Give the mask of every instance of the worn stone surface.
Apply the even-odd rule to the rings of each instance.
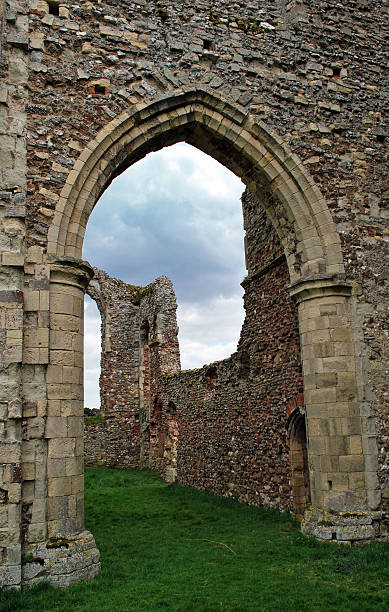
[[[91,580],[97,576],[100,570],[100,556],[90,532],[84,531],[76,536],[68,537],[53,537],[44,542],[36,544],[29,544],[25,549],[26,561],[22,570],[22,586],[27,587],[43,580],[48,580],[54,586],[63,588],[81,581]]]

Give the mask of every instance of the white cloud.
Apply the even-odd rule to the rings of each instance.
[[[84,307],[84,405],[90,408],[96,408],[100,406],[99,387],[100,366],[101,346],[101,321],[99,312],[96,304],[89,296],[85,296]]]
[[[229,297],[217,296],[206,303],[198,304],[194,303],[190,304],[179,305],[177,315],[179,327],[179,336],[182,369],[188,369],[200,367],[205,364],[228,357],[236,350],[244,315],[241,295],[233,295]]]

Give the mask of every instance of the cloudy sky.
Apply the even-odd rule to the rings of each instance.
[[[244,236],[240,198],[243,188],[241,181],[212,158],[187,144],[181,143],[151,154],[131,167],[113,182],[100,199],[89,220],[84,243],[83,258],[110,275],[135,285],[146,285],[159,276],[166,275],[172,280],[177,298],[180,349],[182,368],[189,369],[229,356],[236,348],[243,319],[242,290],[240,283],[245,275],[243,240]],[[85,312],[85,406],[99,407],[98,381],[100,354],[100,317],[94,302],[86,297]]]

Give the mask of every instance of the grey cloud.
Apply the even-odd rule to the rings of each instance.
[[[243,241],[243,228],[240,198],[243,186],[239,180],[213,160],[189,146],[181,144],[148,156],[117,178],[103,195],[92,214],[87,228],[83,257],[109,274],[132,284],[145,285],[164,274],[173,280],[179,306],[180,344],[183,368],[199,367],[204,363],[227,357],[236,347],[243,318],[241,281],[245,275]],[[99,318],[97,312],[88,307],[86,313],[86,406],[96,404],[99,361]]]

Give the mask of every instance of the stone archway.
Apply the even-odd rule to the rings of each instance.
[[[240,177],[265,208],[278,232],[287,257],[292,284],[303,278],[317,274],[333,276],[344,273],[340,239],[324,198],[297,156],[292,153],[281,139],[262,124],[255,121],[238,107],[201,89],[184,92],[180,91],[148,105],[142,105],[131,112],[125,112],[106,126],[84,150],[69,175],[56,206],[55,214],[48,235],[48,253],[58,257],[67,256],[80,258],[87,221],[99,197],[113,179],[127,167],[143,157],[149,152],[183,140],[205,151]]]
[[[97,574],[98,556],[92,536],[83,531],[83,483],[82,450],[82,298],[91,276],[90,266],[80,260],[84,234],[89,216],[102,192],[119,173],[151,151],[183,140],[207,152],[238,175],[257,198],[274,225],[284,249],[291,281],[290,292],[298,307],[309,452],[309,463],[312,509],[306,513],[302,528],[320,538],[347,541],[374,537],[373,520],[379,517],[373,513],[376,466],[374,448],[366,443],[366,421],[356,375],[358,370],[351,285],[345,279],[340,239],[325,200],[298,157],[292,153],[281,139],[238,107],[202,89],[175,92],[146,105],[136,105],[113,120],[83,150],[69,175],[58,199],[48,233],[47,257],[32,250],[29,256],[34,264],[26,293],[27,310],[36,311],[34,299],[41,299],[38,318],[27,327],[24,340],[25,404],[31,408],[31,416],[43,419],[34,423],[41,446],[22,440],[25,463],[42,466],[25,479],[35,485],[24,488],[32,511],[24,519],[24,550],[29,556],[23,567],[23,581],[26,585],[43,576],[58,584],[68,584]],[[29,378],[34,371],[48,394],[36,400]],[[72,573],[73,556],[77,556],[77,567]],[[58,574],[58,558],[65,559]],[[44,559],[43,567],[34,558]]]
[[[99,197],[115,176],[153,150],[183,140],[207,152],[239,176],[257,198],[270,218],[282,243],[288,265],[291,282],[290,292],[298,307],[304,378],[304,391],[307,410],[307,428],[310,441],[309,456],[312,505],[321,510],[358,512],[366,506],[365,466],[362,445],[362,421],[354,418],[358,403],[355,357],[352,335],[351,286],[345,281],[339,237],[324,198],[296,155],[292,154],[282,140],[237,107],[203,90],[199,89],[178,92],[148,105],[141,105],[132,112],[126,112],[106,126],[81,154],[61,193],[49,232],[48,255],[55,261],[65,261],[76,273],[87,221]],[[308,532],[317,522],[316,515],[303,526]],[[330,488],[328,482],[337,481],[338,486]]]

